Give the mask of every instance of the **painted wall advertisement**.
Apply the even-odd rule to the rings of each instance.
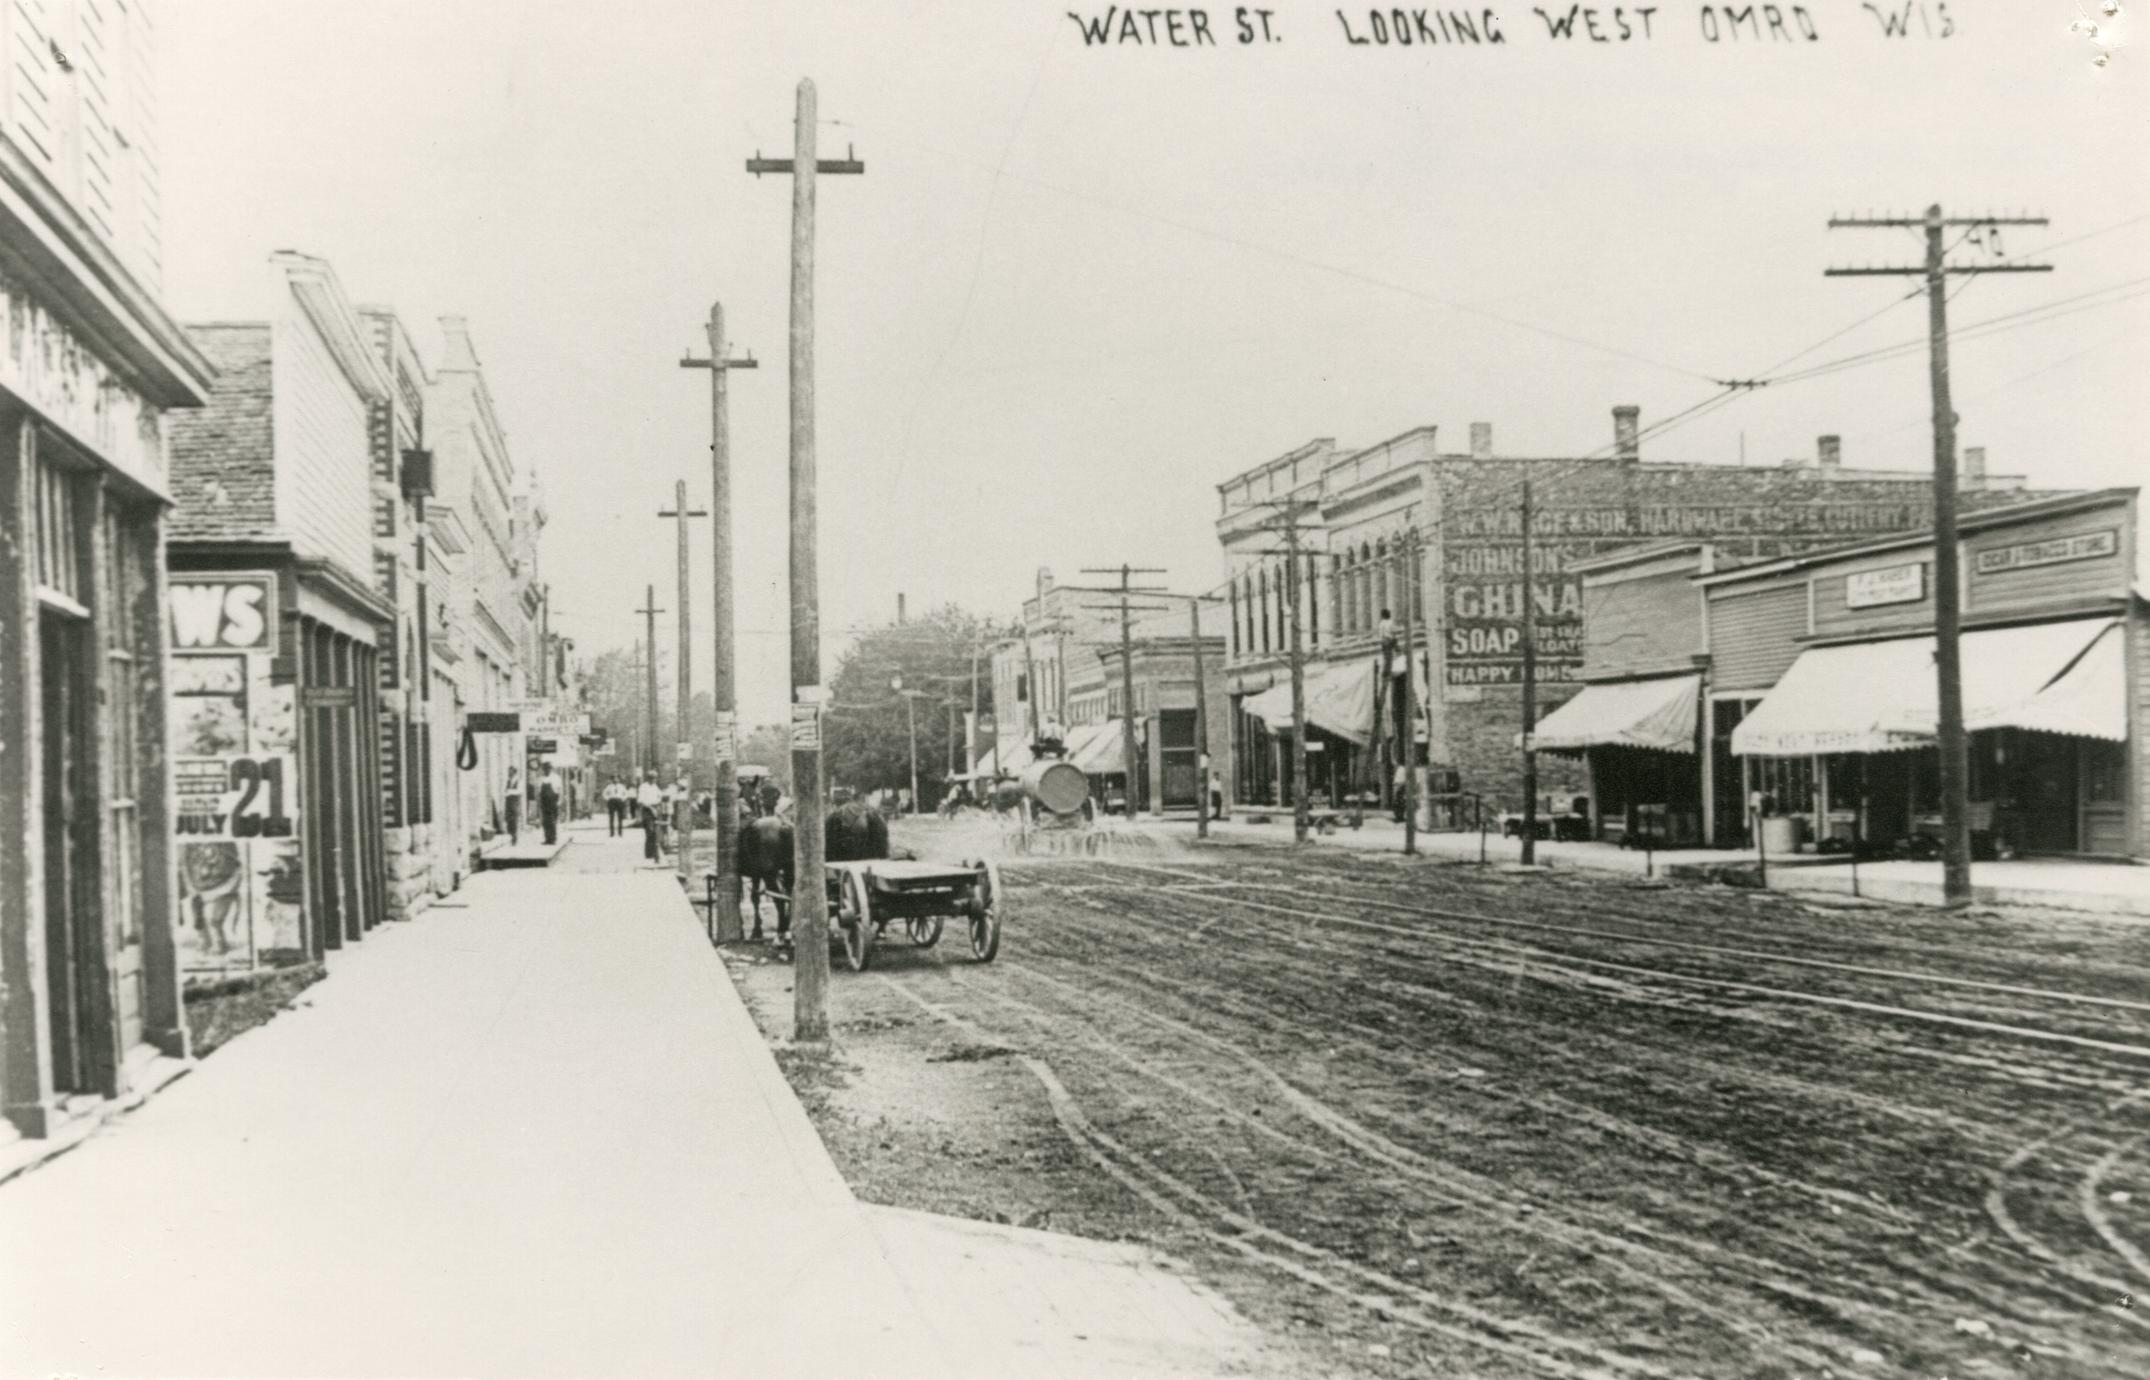
[[[1633,544],[1680,538],[1704,539],[1732,545],[1762,541],[1804,549],[1917,526],[1923,510],[1899,501],[1871,502],[1550,507],[1533,514],[1530,576],[1524,573],[1519,507],[1482,508],[1454,514],[1444,535],[1442,634],[1445,685],[1452,688],[1517,687],[1522,683],[1524,609],[1533,609],[1538,683],[1555,686],[1577,684],[1582,674],[1584,606],[1581,578],[1570,569],[1575,564]]]
[[[177,808],[174,827],[178,856],[179,936],[182,965],[190,972],[234,972],[305,953],[294,687],[269,683],[277,626],[274,575],[251,573],[174,576],[170,584],[171,706]]]

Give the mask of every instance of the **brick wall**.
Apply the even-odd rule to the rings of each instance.
[[[188,333],[217,370],[207,407],[172,411],[165,416],[170,431],[171,485],[176,504],[168,531],[173,539],[229,539],[271,534],[275,526],[275,488],[273,458],[271,331],[266,324],[191,326]]]

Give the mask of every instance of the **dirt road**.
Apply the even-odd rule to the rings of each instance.
[[[863,1198],[1156,1244],[1190,1262],[1277,1339],[1280,1368],[1297,1373],[1468,1376],[2144,1376],[2149,1368],[2150,1241],[2150,928],[2079,917],[1825,910],[1772,894],[1644,888],[1584,873],[1519,875],[1377,857],[1223,847],[1162,857],[1010,864],[1011,909],[998,962],[975,964],[957,930],[929,951],[890,935],[866,975],[837,974],[832,1057],[784,1056],[839,1163]],[[789,1028],[789,971],[749,950],[731,959],[772,1036]]]

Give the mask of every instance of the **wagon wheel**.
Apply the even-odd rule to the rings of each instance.
[[[944,920],[941,915],[911,917],[907,924],[908,935],[912,943],[919,947],[929,948],[937,943],[943,932]]]
[[[979,863],[980,893],[972,909],[969,921],[969,935],[974,955],[979,962],[990,962],[996,956],[1000,941],[1002,888],[997,866],[988,859]]]
[[[875,933],[867,891],[863,876],[854,870],[844,874],[843,888],[845,903],[839,913],[839,925],[846,961],[852,972],[862,972],[869,966]]]

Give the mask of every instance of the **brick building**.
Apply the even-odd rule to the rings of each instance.
[[[453,686],[436,663],[434,647],[441,567],[429,530],[428,498],[433,484],[432,452],[425,450],[425,394],[430,375],[404,324],[390,308],[371,306],[359,309],[367,340],[390,386],[368,411],[375,590],[394,608],[395,630],[382,643],[380,658],[382,801],[387,856],[386,903],[391,918],[407,919],[459,885],[467,864],[460,854],[455,792],[451,788],[456,728]]]
[[[529,692],[531,606],[521,547],[528,522],[517,517],[519,478],[465,319],[442,317],[443,353],[425,393],[428,442],[433,454],[434,490],[427,506],[431,549],[441,556],[445,591],[433,653],[448,664],[458,725],[472,711],[516,711]],[[457,774],[455,811],[462,835],[454,844],[467,865],[473,867],[484,850],[507,832],[511,767],[520,787],[524,754],[520,734],[479,734],[475,736],[476,767]]]
[[[1114,587],[1059,585],[1041,568],[1035,595],[1024,603],[1017,629],[991,651],[991,708],[999,737],[981,745],[974,769],[995,769],[1018,770],[1030,760],[1029,744],[1046,728],[1060,727],[1071,759],[1090,777],[1094,799],[1124,799],[1126,690],[1121,668],[1119,597]],[[1138,810],[1191,807],[1198,797],[1192,630],[1186,612],[1155,613],[1156,597],[1137,595],[1129,632],[1133,653]],[[1214,766],[1229,751],[1222,680],[1225,649],[1223,607],[1205,604],[1202,627]]]
[[[172,418],[209,396],[212,366],[161,305],[153,50],[144,9],[50,0],[0,11],[0,112],[0,315],[10,326],[0,350],[0,660],[0,1162],[17,1139],[44,1140],[168,1081],[189,1058],[175,922],[171,746],[165,710],[167,633],[164,541],[174,486],[166,442]],[[96,53],[97,71],[67,66],[61,52]]]
[[[1816,455],[1769,468],[1645,461],[1636,409],[1614,408],[1614,444],[1603,457],[1506,457],[1495,454],[1491,425],[1473,424],[1467,451],[1442,450],[1430,425],[1355,452],[1322,438],[1220,483],[1218,532],[1229,580],[1234,799],[1251,804],[1289,803],[1288,727],[1245,712],[1246,701],[1285,680],[1293,592],[1307,667],[1311,792],[1335,804],[1351,793],[1387,796],[1401,758],[1391,695],[1373,690],[1384,609],[1401,628],[1405,591],[1415,596],[1414,676],[1422,691],[1414,722],[1425,760],[1458,773],[1463,790],[1518,804],[1522,616],[1534,609],[1541,715],[1560,705],[1580,684],[1585,613],[1578,565],[1626,546],[1681,538],[1709,541],[1724,564],[1767,560],[1871,535],[1917,530],[1931,521],[1930,478],[1918,472],[1848,469],[1835,437],[1822,437]],[[1966,507],[2007,497],[2022,481],[1985,475],[1982,453],[1966,452]],[[1580,790],[1580,765],[1544,762],[1541,790]],[[1524,574],[1520,501],[1527,477],[1533,498],[1531,572]],[[1401,552],[1408,532],[1418,535],[1418,569],[1406,569]],[[1297,529],[1302,564],[1289,571],[1287,522]]]
[[[172,425],[175,509],[168,548],[173,645],[169,687],[180,840],[180,948],[190,972],[226,972],[316,957],[357,941],[388,914],[382,800],[380,656],[396,632],[396,607],[377,585],[369,413],[388,399],[392,384],[331,268],[321,260],[286,251],[271,257],[271,308],[266,320],[198,325],[189,331],[219,371],[208,407]]]

